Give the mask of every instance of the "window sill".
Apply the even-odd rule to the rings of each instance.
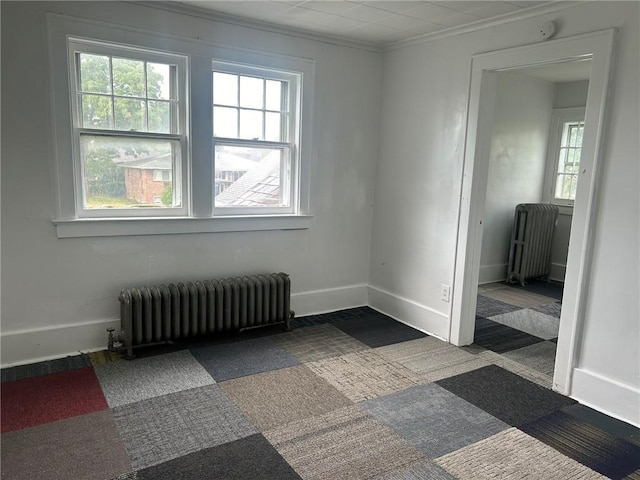
[[[175,234],[210,233],[259,231],[280,230],[298,230],[311,228],[312,215],[264,215],[262,216],[233,216],[210,218],[177,217],[173,218],[130,218],[82,219],[63,221],[54,221],[58,238],[148,235]]]

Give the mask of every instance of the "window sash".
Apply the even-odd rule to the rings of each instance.
[[[179,55],[159,53],[149,50],[76,38],[71,38],[67,43],[67,50],[69,70],[69,85],[71,93],[72,135],[72,150],[74,162],[75,206],[75,217],[80,218],[147,217],[160,216],[186,216],[189,211],[189,185],[187,172],[188,158],[188,105],[186,101],[187,59]],[[85,162],[82,157],[81,139],[89,135],[110,138],[115,141],[129,139],[154,141],[163,140],[179,145],[179,164],[172,165],[172,181],[174,198],[178,206],[171,206],[104,208],[93,208],[85,207],[88,198],[86,190]],[[83,125],[82,95],[101,95],[95,92],[86,92],[81,89],[80,66],[80,57],[82,53],[109,56],[110,68],[113,58],[129,59],[144,62],[145,97],[114,95],[112,72],[110,69],[110,93],[102,95],[111,99],[113,110],[116,99],[154,101],[164,102],[170,105],[170,133],[139,130],[125,130],[114,128],[94,128]],[[150,97],[147,91],[147,63],[155,63],[169,65],[170,71],[169,99],[157,99]],[[145,111],[145,123],[148,127],[148,107]],[[112,109],[112,121],[115,122],[115,113]]]
[[[301,80],[300,74],[213,60],[212,65],[212,80],[215,73],[225,73],[238,76],[237,100],[235,105],[212,102],[212,115],[216,107],[235,109],[237,113],[235,137],[213,135],[214,152],[213,163],[214,191],[212,206],[214,216],[243,215],[292,214],[299,213],[299,151],[297,147],[300,127],[297,122],[299,113]],[[279,150],[283,151],[280,169],[280,198],[285,205],[277,206],[216,206],[215,197],[215,156],[217,146],[241,147]],[[266,89],[266,80],[274,80],[285,82],[287,91],[283,92],[280,111],[266,108],[266,97],[263,92],[263,108],[256,108],[241,106],[241,77],[251,77],[263,80],[263,88]],[[262,127],[262,139],[241,138],[241,111],[259,112],[263,116]],[[265,131],[266,127],[265,117],[267,113],[277,113],[281,115],[281,141],[264,140],[267,136]],[[214,122],[214,133],[216,127]]]

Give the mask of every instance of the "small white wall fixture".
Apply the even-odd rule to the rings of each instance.
[[[581,332],[589,280],[592,246],[592,233],[597,202],[596,187],[598,180],[599,157],[602,150],[604,115],[616,29],[610,29],[545,42],[475,55],[471,61],[471,79],[463,177],[461,192],[451,319],[450,342],[458,346],[472,344],[474,337],[475,313],[482,235],[484,209],[489,165],[490,143],[498,72],[533,66],[590,59],[592,64],[586,107],[585,126],[581,165],[572,223],[553,385],[554,390],[570,396],[572,375],[578,359]]]

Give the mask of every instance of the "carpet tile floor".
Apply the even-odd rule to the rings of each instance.
[[[449,480],[456,479],[640,479],[640,430],[579,404],[550,390],[555,344],[548,331],[520,331],[516,322],[509,324],[502,316],[526,310],[557,319],[561,296],[548,285],[538,285],[533,293],[501,284],[480,287],[475,344],[461,349],[426,335],[366,307],[295,319],[293,332],[272,329],[228,338],[141,349],[138,358],[129,362],[120,355],[103,352],[2,370],[1,480],[73,479],[102,480],[176,479],[276,480],[303,479]]]

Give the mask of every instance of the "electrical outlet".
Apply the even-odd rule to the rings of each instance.
[[[450,286],[445,284],[442,284],[441,291],[441,300],[445,302],[449,302],[450,300]]]

